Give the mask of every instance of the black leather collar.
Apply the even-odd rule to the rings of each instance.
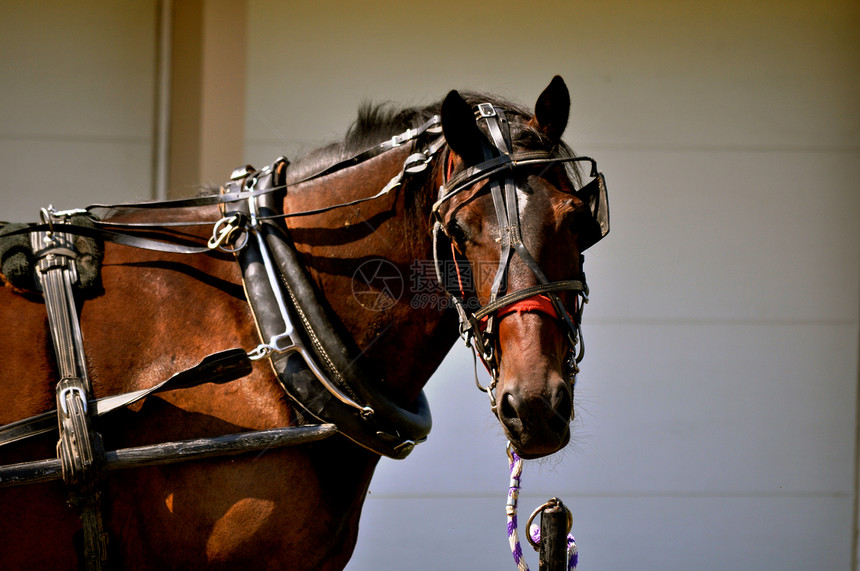
[[[427,438],[431,425],[429,405],[423,391],[409,407],[400,406],[356,365],[355,355],[347,347],[328,318],[329,309],[310,279],[293,246],[283,222],[271,216],[281,211],[277,205],[284,192],[260,193],[256,204],[261,220],[258,229],[278,269],[282,290],[298,340],[311,353],[317,367],[323,371],[338,393],[345,395],[360,407],[346,403],[320,381],[311,369],[302,354],[297,352],[277,353],[271,355],[272,366],[285,392],[309,414],[320,421],[337,424],[340,433],[362,446],[382,455],[398,459],[406,457],[417,443]],[[242,270],[244,285],[261,337],[264,341],[283,332],[285,326],[267,277],[258,240],[249,240],[248,244],[236,254]],[[284,169],[273,169],[271,176],[255,179],[256,190],[283,187]],[[245,181],[236,180],[225,188],[226,193],[241,191]],[[240,210],[250,217],[248,206],[245,202]]]

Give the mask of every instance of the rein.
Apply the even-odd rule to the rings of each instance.
[[[63,232],[100,239],[135,248],[172,253],[189,254],[205,253],[214,248],[202,246],[197,247],[144,238],[110,230],[116,228],[158,230],[173,227],[208,226],[217,225],[223,221],[121,223],[98,220],[93,213],[99,210],[128,209],[151,210],[166,210],[212,206],[225,206],[244,202],[287,189],[287,182],[257,188],[256,182],[290,165],[286,157],[281,157],[258,172],[248,165],[234,169],[230,181],[243,180],[248,182],[237,192],[215,194],[190,198],[115,204],[96,203],[83,208],[59,211],[49,207],[42,210],[42,224],[29,224],[24,228],[3,235],[8,237],[36,232],[53,232],[54,221],[74,215],[86,215],[92,217],[96,229],[70,224],[63,225]],[[311,210],[287,213],[271,213],[265,216],[259,216],[257,220],[271,220],[314,215],[378,199],[400,184],[405,174],[414,174],[423,171],[445,144],[444,137],[440,136],[426,148],[407,157],[400,172],[375,195]],[[408,130],[382,143],[290,184],[295,185],[313,181],[358,164],[416,139],[425,133],[441,134],[441,119],[437,114],[418,127]]]

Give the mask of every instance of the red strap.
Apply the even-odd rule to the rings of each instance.
[[[521,313],[534,312],[543,313],[555,319],[559,317],[554,305],[547,295],[539,294],[513,303],[500,309],[496,313],[497,318],[501,318],[511,313]],[[485,326],[489,316],[487,316],[481,319],[482,326]]]
[[[510,313],[517,312],[515,313],[537,312],[546,314],[553,318],[557,318],[558,314],[554,305],[547,295],[540,294],[535,296],[518,301],[503,308],[497,312],[497,316],[500,318]]]

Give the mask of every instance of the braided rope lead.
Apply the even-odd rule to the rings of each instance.
[[[507,534],[513,557],[519,571],[530,571],[523,555],[518,533],[517,507],[519,496],[520,483],[523,467],[523,460],[513,450],[512,446],[508,444],[507,452],[510,466],[510,478],[509,489],[506,506],[507,522]],[[569,534],[567,539],[568,571],[576,571],[578,563],[578,551],[573,534]],[[530,527],[529,533],[532,543],[536,545],[540,544],[540,527],[535,524]]]

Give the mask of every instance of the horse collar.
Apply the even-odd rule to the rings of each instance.
[[[283,390],[311,416],[321,421],[336,424],[341,433],[358,444],[379,454],[395,458],[405,458],[417,443],[426,439],[431,423],[429,406],[423,391],[409,409],[397,404],[379,389],[379,384],[368,380],[328,319],[326,308],[277,216],[280,193],[265,193],[238,204],[240,215],[251,221],[246,231],[252,234],[243,248],[237,248],[235,253],[242,271],[244,288],[263,342],[254,353],[255,358],[268,357]],[[286,168],[266,170],[265,176],[255,172],[252,184],[259,188],[283,188]],[[226,193],[246,191],[246,175],[230,182],[222,191]]]

